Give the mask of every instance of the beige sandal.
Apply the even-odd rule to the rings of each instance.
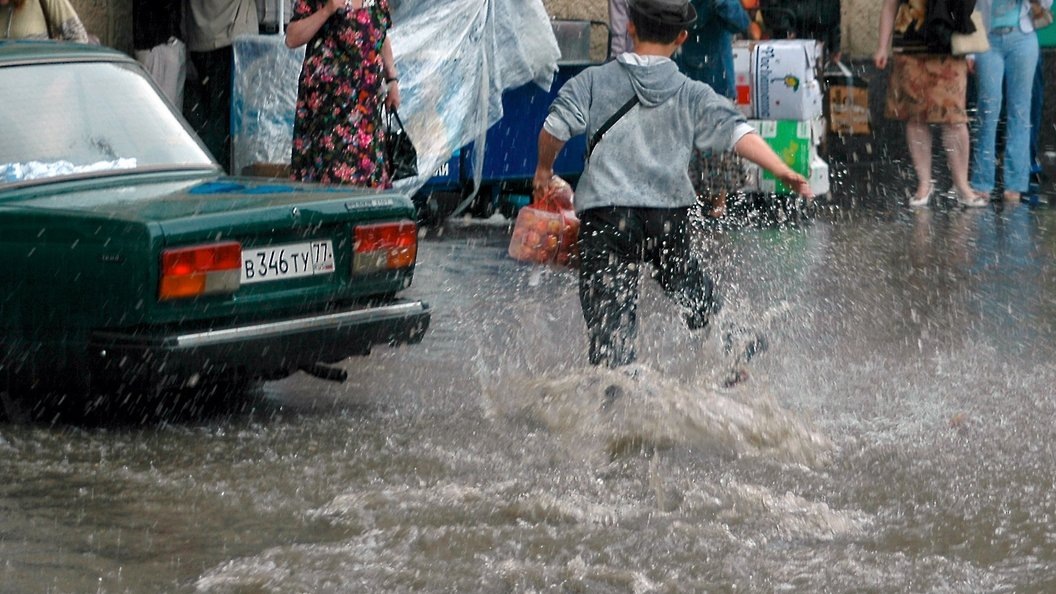
[[[954,190],[958,203],[966,207],[984,207],[989,205],[990,200],[987,194],[973,190],[968,196],[964,196],[959,189],[955,188]]]

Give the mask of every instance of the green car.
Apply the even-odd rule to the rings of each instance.
[[[0,390],[22,403],[57,395],[68,403],[83,395],[135,388],[155,393],[280,378],[300,369],[326,375],[327,364],[370,352],[372,345],[420,342],[430,323],[429,305],[396,297],[411,284],[416,260],[418,235],[411,199],[399,193],[227,177],[137,63],[121,53],[100,47],[48,42],[0,41],[0,324]]]

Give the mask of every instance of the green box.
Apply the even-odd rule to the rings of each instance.
[[[820,139],[820,135],[824,129],[824,122],[822,118],[810,120],[750,120],[749,122],[782,160],[796,172],[806,176],[810,176],[810,163],[817,153],[816,147]],[[767,171],[762,170],[759,179],[759,189],[764,192],[779,193],[791,193],[792,189],[788,188]]]
[[[1052,24],[1042,29],[1037,30],[1038,41],[1040,46],[1049,48],[1056,47],[1056,24]]]

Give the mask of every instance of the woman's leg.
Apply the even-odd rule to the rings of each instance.
[[[927,123],[907,121],[905,125],[906,140],[911,159],[917,176],[917,189],[915,193],[918,198],[928,195],[932,187],[932,131]]]
[[[967,124],[946,124],[941,127],[943,147],[945,152],[953,184],[961,197],[966,198],[972,196],[973,192],[968,180],[969,160],[969,134]]]
[[[979,127],[978,135],[972,148],[971,167],[971,184],[974,189],[989,194],[995,186],[995,155],[996,133],[1003,99],[1004,57],[1001,36],[990,36],[991,50],[977,56],[975,65]]]
[[[1023,194],[1029,189],[1030,161],[1030,141],[1031,121],[1030,116],[1034,77],[1039,55],[1039,48],[1036,34],[1016,32],[1006,35],[1007,51],[1005,62],[1007,126],[1003,178],[1005,190]]]

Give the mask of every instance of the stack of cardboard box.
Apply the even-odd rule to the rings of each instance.
[[[822,45],[812,40],[788,40],[752,41],[742,40],[734,43],[736,105],[761,135],[792,169],[807,177],[815,195],[827,194],[829,190],[829,167],[818,155],[818,147],[826,131],[823,114],[819,67]],[[792,191],[767,172],[751,165],[745,190],[784,194]]]

